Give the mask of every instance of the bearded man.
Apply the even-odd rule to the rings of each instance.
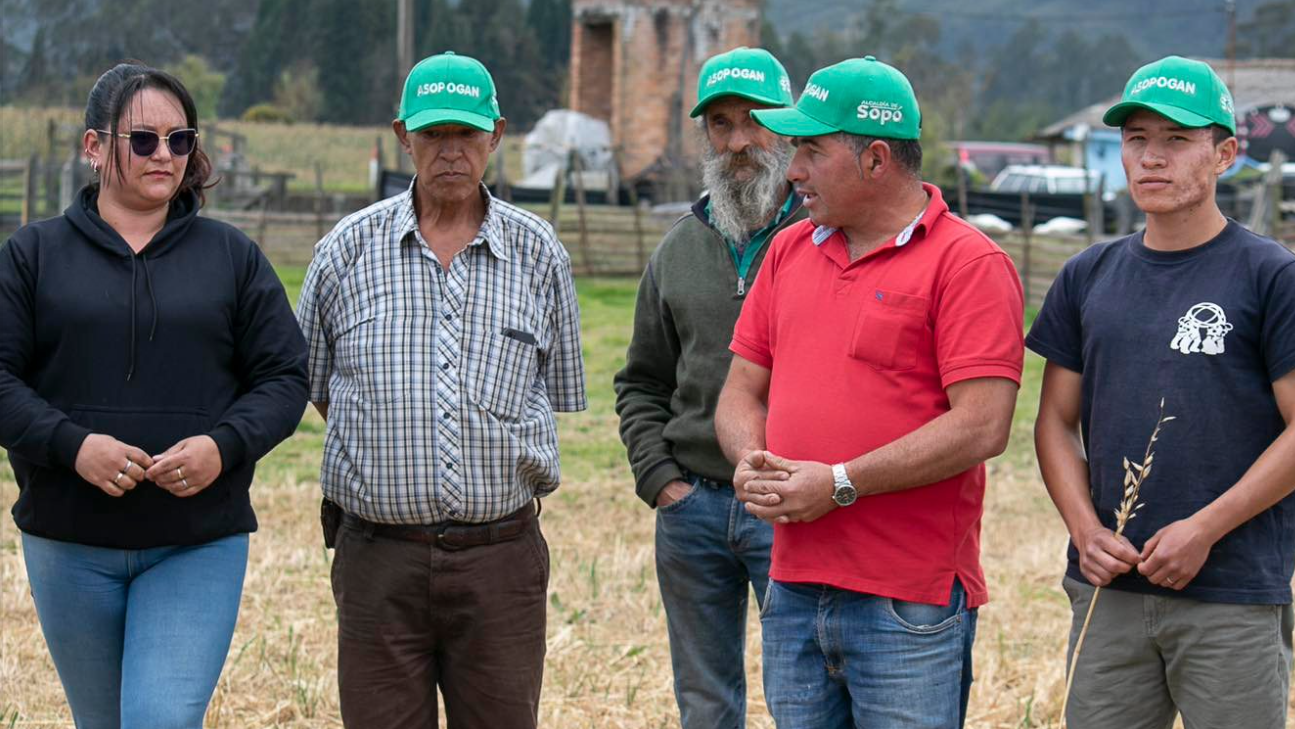
[[[754,123],[751,110],[788,107],[792,102],[789,79],[782,65],[763,49],[740,48],[713,57],[703,65],[698,82],[698,101],[691,113],[703,138],[702,180],[709,191],[672,227],[649,261],[638,291],[633,333],[624,368],[615,376],[616,407],[640,499],[656,509],[656,566],[668,626],[676,693],[683,729],[745,726],[745,672],[743,659],[748,596],[752,585],[762,606],[767,585],[772,528],[749,514],[734,496],[731,466],[720,449],[714,426],[716,403],[732,358],[727,342],[773,235],[805,215],[785,176],[793,151],[787,140]]]

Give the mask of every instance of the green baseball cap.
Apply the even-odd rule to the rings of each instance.
[[[790,81],[784,66],[768,51],[758,48],[739,47],[730,51],[713,56],[704,63],[699,74],[697,89],[699,99],[689,115],[694,118],[702,114],[705,106],[717,97],[726,96],[736,96],[772,106],[789,107],[793,104]]]
[[[407,131],[413,132],[436,124],[460,124],[491,132],[501,115],[493,80],[485,66],[475,59],[447,52],[423,59],[410,72],[405,82],[401,99],[398,120],[404,123]]]
[[[1128,81],[1120,101],[1105,112],[1102,120],[1109,126],[1118,127],[1123,125],[1128,116],[1140,109],[1150,110],[1188,128],[1196,128],[1216,124],[1226,128],[1235,135],[1236,127],[1233,99],[1226,85],[1208,64],[1176,56],[1169,56],[1139,68]]]
[[[761,125],[782,136],[808,137],[843,132],[860,135],[907,140],[919,140],[921,124],[920,110],[910,83],[900,71],[870,56],[860,59],[850,59],[819,70],[812,74],[795,107],[786,109],[753,110],[752,115]]]

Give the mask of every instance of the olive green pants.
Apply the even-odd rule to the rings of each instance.
[[[1181,711],[1186,729],[1280,729],[1285,727],[1292,658],[1292,627],[1295,622],[1291,605],[1245,605],[1202,602],[1183,597],[1162,597],[1103,588],[1086,636],[1075,673],[1066,719],[1071,729],[1169,729]],[[1074,609],[1067,668],[1095,588],[1067,577],[1063,585]]]

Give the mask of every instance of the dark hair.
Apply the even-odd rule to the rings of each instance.
[[[856,157],[866,151],[871,144],[876,141],[884,141],[890,149],[892,156],[901,167],[913,176],[920,177],[922,162],[922,149],[919,140],[902,140],[839,132],[836,136],[851,148]]]
[[[1215,146],[1220,144],[1230,138],[1234,136],[1233,132],[1221,125],[1217,124],[1209,125],[1213,132],[1213,142]]]
[[[171,94],[181,103],[187,127],[198,129],[196,105],[188,91],[178,79],[167,73],[136,61],[129,61],[118,64],[100,76],[90,92],[85,111],[85,125],[87,130],[108,130],[108,156],[103,168],[106,172],[111,163],[119,181],[124,181],[124,174],[117,164],[117,143],[122,139],[118,137],[118,122],[135,96],[143,90],[151,88]],[[175,196],[191,191],[197,195],[200,206],[205,203],[204,190],[213,184],[207,184],[212,172],[212,166],[199,141],[189,155],[183,177]]]

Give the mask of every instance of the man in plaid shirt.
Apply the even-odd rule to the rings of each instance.
[[[317,245],[297,311],[310,348],[310,398],[328,421],[321,477],[327,513],[338,514],[335,540],[332,582],[339,615],[339,685],[344,725],[369,729],[437,725],[437,687],[443,695],[449,727],[536,727],[543,665],[549,554],[537,520],[538,500],[560,483],[555,412],[586,408],[577,305],[568,256],[546,221],[490,196],[481,182],[489,155],[497,147],[505,127],[488,70],[474,59],[447,53],[420,61],[406,81],[395,132],[418,171],[409,191],[347,217]]]

